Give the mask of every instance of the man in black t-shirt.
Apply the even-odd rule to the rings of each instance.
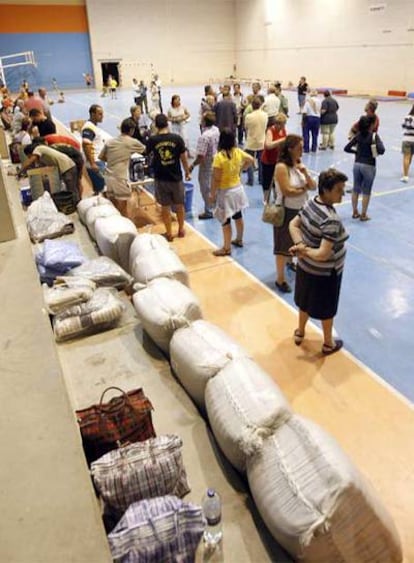
[[[37,126],[38,132],[40,137],[44,137],[50,134],[56,134],[56,127],[53,121],[47,118],[46,116],[41,110],[33,108],[29,112],[29,116],[31,120],[32,124],[32,129]]]
[[[149,138],[147,145],[147,154],[152,156],[152,164],[154,173],[156,201],[162,206],[161,214],[166,230],[165,236],[168,241],[172,241],[171,205],[175,206],[179,228],[178,237],[185,237],[184,222],[185,212],[184,203],[185,193],[181,165],[183,166],[186,180],[191,179],[184,141],[180,136],[169,132],[167,115],[160,114],[155,117],[155,125],[158,133]]]

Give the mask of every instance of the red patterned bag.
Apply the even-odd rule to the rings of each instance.
[[[134,442],[143,441],[156,436],[153,426],[151,412],[153,408],[151,403],[140,388],[126,393],[117,387],[108,387],[102,394],[99,404],[75,412],[80,427],[85,455],[89,464],[111,450]],[[114,397],[107,403],[103,403],[104,395],[110,390],[118,390],[122,395]]]

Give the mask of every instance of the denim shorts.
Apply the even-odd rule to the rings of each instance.
[[[362,163],[355,162],[353,169],[353,176],[354,178],[353,191],[359,194],[367,195],[371,195],[372,186],[375,178],[376,172],[376,166]]]

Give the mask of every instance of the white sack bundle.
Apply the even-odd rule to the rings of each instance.
[[[110,203],[106,205],[104,204],[96,206],[92,206],[87,210],[86,215],[86,225],[88,229],[90,235],[93,240],[96,240],[95,223],[100,218],[105,218],[115,216],[120,216],[120,212]]]
[[[106,288],[98,288],[88,302],[73,306],[54,318],[53,323],[53,327],[56,341],[62,341],[77,337],[104,331],[114,327],[120,318],[125,308],[124,304],[118,297],[114,290]]]
[[[354,563],[398,563],[402,561],[400,540],[392,519],[370,484],[360,473],[333,438],[316,424],[295,414],[269,438],[265,440],[261,452],[247,460],[247,475],[253,497],[259,511],[269,529],[275,538],[294,558],[307,563],[335,562]]]
[[[141,284],[146,284],[154,279],[163,277],[177,280],[185,285],[189,286],[188,274],[185,266],[175,252],[169,248],[160,247],[150,252],[139,254],[132,262],[130,271],[135,281]]]
[[[241,472],[245,471],[246,461],[249,456],[256,455],[263,445],[263,440],[269,436],[293,414],[284,395],[277,385],[266,372],[251,359],[247,358],[238,358],[230,362],[213,378],[208,381],[205,393],[205,402],[209,421],[216,439],[221,449],[233,466]]]
[[[137,234],[131,246],[130,251],[130,272],[132,269],[132,265],[136,257],[140,256],[149,252],[151,252],[160,248],[169,249],[169,244],[163,236],[158,234],[143,233],[141,234]]]
[[[110,216],[112,217],[98,218],[95,222],[95,235],[97,244],[102,254],[112,259],[120,265],[124,270],[129,271],[129,255],[131,245],[137,233],[136,225],[129,219],[122,216]]]
[[[87,212],[91,207],[98,206],[110,206],[114,207],[110,200],[102,195],[96,195],[98,196],[93,196],[81,199],[77,205],[77,211],[80,219],[82,223],[86,225],[86,216]]]
[[[177,330],[172,337],[170,344],[170,361],[175,374],[188,393],[199,407],[205,408],[205,390],[208,380],[216,375],[227,363],[236,358],[248,357],[248,353],[220,328],[206,320],[197,320],[188,327]]]
[[[180,328],[188,325],[193,321],[202,318],[202,314],[198,300],[189,288],[176,280],[165,278],[158,278],[153,280],[133,295],[133,304],[145,330],[153,340],[164,352],[168,354],[170,341],[175,331]],[[136,290],[138,284],[133,286]]]

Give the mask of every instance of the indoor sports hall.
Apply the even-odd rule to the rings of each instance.
[[[169,354],[156,345],[144,329],[129,292],[121,292],[125,310],[119,324],[112,330],[56,344],[33,257],[38,246],[30,241],[19,193],[26,180],[16,180],[6,147],[2,153],[0,184],[0,283],[3,296],[1,322],[2,464],[0,559],[9,562],[100,562],[112,560],[97,499],[83,453],[75,412],[99,402],[102,392],[111,385],[126,391],[142,387],[154,408],[152,416],[157,435],[178,434],[183,441],[183,458],[191,490],[183,500],[199,505],[207,487],[214,487],[222,497],[223,543],[211,553],[200,542],[195,561],[255,562],[300,560],[295,544],[301,545],[304,561],[324,562],[414,561],[414,395],[412,334],[414,329],[414,268],[411,226],[414,209],[414,171],[402,182],[402,122],[414,105],[414,87],[409,69],[414,51],[414,24],[411,1],[229,0],[204,3],[199,0],[119,0],[28,1],[0,2],[0,75],[13,95],[25,79],[34,90],[45,86],[51,101],[51,113],[60,134],[80,136],[70,123],[87,120],[90,106],[97,103],[103,110],[102,130],[115,138],[135,99],[133,77],[148,84],[158,76],[164,114],[168,111],[172,96],[178,94],[191,117],[187,121],[188,150],[193,160],[200,134],[200,105],[207,83],[217,92],[222,85],[240,83],[243,95],[251,95],[253,82],[259,82],[265,96],[270,83],[280,81],[289,105],[286,132],[302,135],[302,117],[296,87],[301,76],[322,96],[329,89],[339,105],[334,148],[303,154],[302,161],[317,182],[320,172],[334,167],[347,175],[346,192],[336,210],[349,236],[338,311],[334,321],[335,336],[344,340],[343,349],[332,355],[321,354],[322,335],[319,321],[311,322],[302,345],[296,347],[293,337],[298,315],[293,293],[281,293],[277,288],[272,226],[262,221],[263,192],[255,169],[253,186],[247,185],[247,174],[241,176],[250,205],[243,213],[245,225],[243,247],[232,247],[231,256],[216,257],[211,253],[222,245],[221,224],[215,219],[199,220],[203,207],[196,169],[192,172],[184,238],[176,238],[169,244],[187,270],[190,288],[199,302],[203,319],[223,330],[276,385],[286,399],[292,420],[309,420],[322,430],[321,444],[331,439],[345,455],[363,482],[361,495],[347,499],[361,484],[352,472],[346,474],[335,457],[334,468],[346,484],[335,501],[348,516],[346,531],[336,532],[338,513],[324,504],[337,483],[304,447],[290,454],[322,491],[311,508],[305,489],[296,488],[300,530],[318,513],[319,528],[304,539],[296,528],[288,541],[267,503],[272,494],[272,484],[258,492],[247,471],[239,471],[227,454],[209,414],[181,384]],[[378,158],[367,222],[352,218],[353,155],[343,151],[351,128],[373,97],[378,101],[379,133],[386,152]],[[134,191],[133,201],[152,221],[137,224],[138,234],[161,234],[164,230],[155,200],[153,183],[150,179]],[[366,555],[357,551],[372,531],[366,522],[357,528],[359,502],[375,520],[384,553]],[[74,233],[63,238],[76,242],[89,259],[100,252],[75,212]],[[117,78],[116,99],[103,88],[109,73]],[[318,536],[326,534],[337,550],[335,558]],[[294,289],[296,273],[288,270],[285,278]],[[290,482],[297,476],[289,458]],[[91,187],[86,183],[83,198],[91,196]]]

